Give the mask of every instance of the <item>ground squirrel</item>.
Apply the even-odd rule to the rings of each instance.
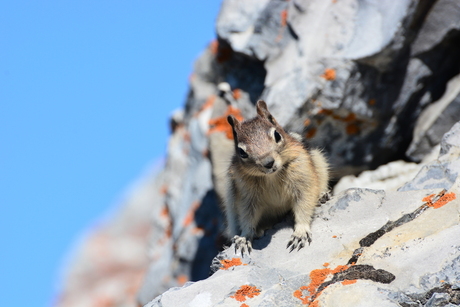
[[[272,222],[292,210],[294,218],[294,231],[287,245],[290,251],[304,247],[306,241],[311,242],[310,226],[315,207],[322,195],[328,191],[328,165],[325,158],[319,150],[307,150],[302,144],[300,135],[287,133],[269,112],[264,101],[259,100],[256,105],[258,116],[241,122],[231,115],[227,117],[233,131],[235,151],[228,172],[228,185],[227,194],[224,201],[224,206],[227,222],[227,235],[234,241],[236,251],[240,248],[242,254],[246,251],[251,252],[253,238],[263,235],[264,230],[272,226]]]

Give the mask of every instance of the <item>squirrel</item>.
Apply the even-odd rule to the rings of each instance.
[[[311,233],[310,226],[315,208],[320,198],[328,192],[328,163],[319,149],[308,150],[303,144],[301,136],[295,133],[288,133],[281,127],[270,113],[265,102],[259,99],[256,106],[257,116],[251,119],[240,121],[232,115],[227,116],[228,123],[232,126],[235,151],[228,170],[228,184],[227,193],[223,205],[227,222],[227,234],[235,245],[235,252],[241,248],[241,254],[252,251],[252,240],[263,235],[264,231],[270,227],[272,223],[292,210],[294,218],[294,231],[286,247],[290,248],[290,252],[297,248],[299,250],[304,247],[306,242],[311,243]]]

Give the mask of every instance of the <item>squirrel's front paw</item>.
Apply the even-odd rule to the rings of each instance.
[[[311,242],[312,241],[310,232],[305,232],[304,234],[300,235],[299,235],[295,233],[291,236],[291,238],[286,247],[286,248],[290,248],[290,252],[291,252],[295,249],[299,250],[304,247],[306,242],[308,241],[309,245]]]
[[[237,253],[239,249],[240,251],[241,249],[241,254],[243,257],[245,250],[249,255],[252,250],[252,245],[250,240],[246,239],[246,237],[242,237],[237,235],[235,235],[232,240],[232,241],[235,245],[235,253]]]
[[[331,195],[330,191],[324,193],[320,196],[319,201],[320,204],[324,204],[331,199],[332,196]]]

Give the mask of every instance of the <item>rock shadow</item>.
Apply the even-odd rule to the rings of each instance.
[[[222,241],[221,236],[223,221],[223,215],[218,204],[218,199],[215,192],[212,188],[206,194],[203,199],[199,208],[195,212],[194,220],[197,228],[202,230],[204,234],[199,240],[195,256],[191,266],[190,281],[196,281],[206,279],[209,275],[209,269],[213,260],[221,250],[222,246]]]

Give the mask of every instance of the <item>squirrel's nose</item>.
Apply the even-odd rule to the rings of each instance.
[[[272,157],[272,159],[265,163],[264,166],[265,168],[270,169],[273,167],[274,163],[274,159]]]

